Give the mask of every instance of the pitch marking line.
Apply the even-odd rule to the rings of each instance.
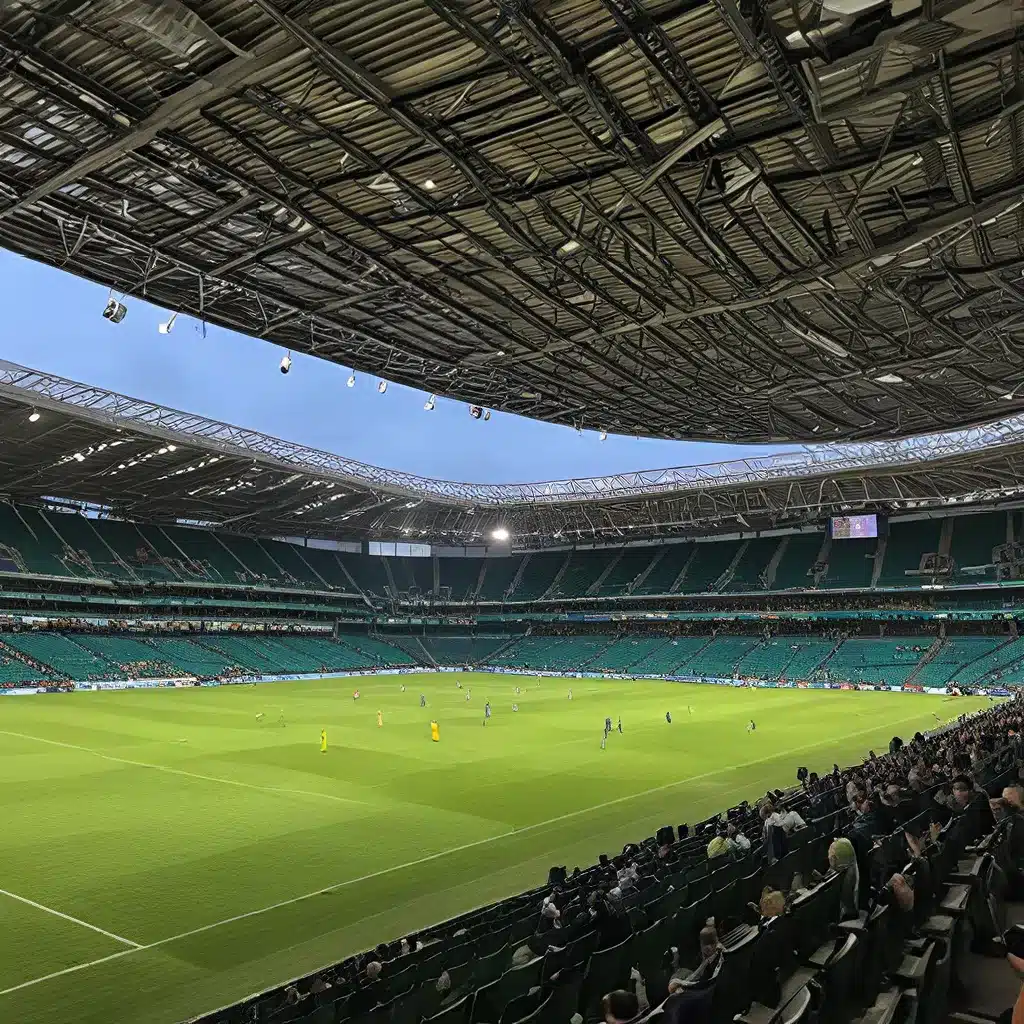
[[[58,977],[70,974],[138,952],[148,951],[234,923],[302,902],[358,884],[508,838],[547,827],[574,818],[738,769],[752,767],[790,755],[818,749],[831,740],[820,740],[782,751],[775,754],[667,783],[633,794],[616,798],[494,835],[430,854],[402,864],[395,865],[327,886],[323,888],[155,941],[70,967],[0,990],[1,997]],[[844,741],[885,728],[881,723],[837,738]],[[920,713],[890,723],[889,728],[920,719]],[[90,749],[53,741],[41,741],[94,753]],[[23,736],[23,734],[0,730],[0,734]]]
[[[242,781],[196,773],[181,769],[115,756],[84,746],[39,737],[8,730],[0,730],[0,734],[12,736],[32,741],[87,753],[108,761],[145,768],[190,778],[264,792],[312,797],[353,805],[366,805],[365,801],[322,792],[259,785]]]
[[[0,889],[0,894],[44,912],[86,928],[127,946],[137,949],[144,948],[141,944],[111,932],[85,921],[4,889]]]

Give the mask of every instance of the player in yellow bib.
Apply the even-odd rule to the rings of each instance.
[[[439,726],[437,722],[432,720],[430,724],[432,741],[437,742],[439,741]]]
[[[322,753],[327,752],[327,736],[326,729],[322,729],[321,733],[320,742],[320,748]]]
[[[377,715],[377,723],[378,727],[382,727],[383,721],[382,711],[378,710]]]

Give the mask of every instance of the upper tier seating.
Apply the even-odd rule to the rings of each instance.
[[[1024,515],[1015,511],[967,514],[937,519],[891,520],[888,537],[830,541],[820,532],[612,547],[550,550],[483,558],[379,556],[185,526],[148,524],[0,503],[0,573],[28,573],[77,579],[100,578],[125,583],[216,584],[265,589],[316,589],[365,596],[378,607],[385,601],[516,603],[711,593],[754,594],[765,590],[898,588],[915,589],[936,578],[965,582],[996,579],[995,551],[1024,530]],[[999,573],[1016,572],[1024,563],[1000,562]]]

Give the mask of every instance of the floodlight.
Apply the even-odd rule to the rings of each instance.
[[[436,401],[436,395],[431,394],[428,398],[423,407],[425,411],[433,411],[435,407]]]
[[[355,386],[356,380],[355,374],[353,372],[348,378],[346,383],[347,387],[351,388]]]
[[[108,299],[103,313],[103,317],[116,324],[122,322],[127,313],[127,307],[121,302],[111,296]]]
[[[159,333],[165,335],[170,333],[172,329],[177,316],[177,312],[173,312],[167,321],[159,324],[158,329]]]
[[[607,440],[608,435],[606,431],[602,429],[599,434],[599,440],[602,442]]]
[[[280,365],[280,372],[283,374],[288,374],[291,368],[292,360],[290,354],[286,354],[281,360]]]
[[[508,529],[503,527],[499,527],[492,531],[492,538],[497,541],[502,542],[507,541],[510,535]]]
[[[378,381],[377,388],[378,393],[383,394],[387,391],[387,381],[382,379]]]
[[[37,411],[33,410],[29,417],[29,422],[35,423],[39,421],[41,415]]]

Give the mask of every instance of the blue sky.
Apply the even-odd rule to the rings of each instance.
[[[439,398],[434,412],[424,412],[425,393],[391,384],[384,396],[376,392],[376,378],[358,374],[355,388],[346,388],[347,368],[297,354],[287,377],[277,370],[284,351],[275,345],[209,326],[204,337],[196,321],[180,316],[170,335],[159,335],[158,324],[167,318],[167,311],[128,298],[128,315],[120,325],[112,325],[100,316],[108,294],[106,288],[0,250],[0,294],[4,295],[5,321],[0,356],[15,362],[136,397],[237,424],[370,463],[432,476],[475,482],[522,482],[712,462],[782,449],[613,437],[602,443],[596,435],[495,412],[489,423],[472,421],[463,403]]]

